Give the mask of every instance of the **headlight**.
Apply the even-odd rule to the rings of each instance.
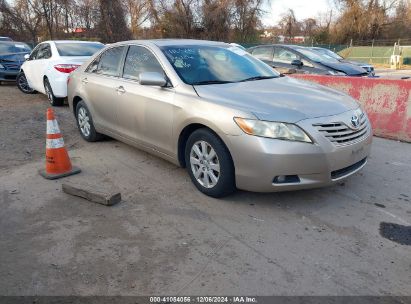
[[[347,74],[343,72],[330,70],[327,72],[331,75],[338,76],[346,76]]]
[[[5,68],[1,63],[0,65],[0,69],[5,69]]]
[[[280,122],[273,122],[250,119],[247,119],[235,117],[234,120],[239,127],[243,131],[247,134],[257,136],[270,138],[303,142],[312,143],[312,141],[308,135],[299,127],[293,124]]]

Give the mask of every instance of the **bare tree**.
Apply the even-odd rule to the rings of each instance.
[[[100,35],[104,43],[105,42],[114,42],[131,39],[131,35],[130,31],[126,24],[124,11],[120,0],[99,0],[99,9],[100,16],[99,23],[98,28],[99,26]]]
[[[150,1],[146,0],[123,0],[123,4],[126,9],[126,14],[129,20],[131,32],[134,38],[137,38],[143,24],[149,19],[150,15]]]
[[[162,37],[188,38],[192,38],[196,36],[196,31],[198,23],[199,0],[176,0],[172,1],[162,0],[153,1],[151,3],[152,19],[155,25],[160,32]]]
[[[310,38],[314,36],[318,28],[317,20],[313,18],[307,18],[301,22],[301,30],[304,37],[310,37]]]
[[[332,32],[334,42],[346,42],[351,39],[358,40],[368,40],[375,39],[382,36],[382,29],[388,25],[389,14],[394,7],[398,4],[398,0],[335,0],[341,13],[336,22]]]
[[[0,0],[0,11],[5,19],[10,22],[9,26],[16,29],[20,34],[27,32],[30,36],[26,38],[33,43],[36,43],[39,32],[39,27],[42,21],[42,16],[38,12],[37,8],[33,4],[33,3],[27,0],[16,0],[12,6],[5,0]]]
[[[300,30],[299,25],[295,16],[294,10],[293,9],[289,9],[287,13],[283,15],[279,23],[279,25],[283,32],[283,35],[287,37],[289,41],[290,40],[296,35],[297,35]]]
[[[233,0],[233,21],[236,40],[240,42],[251,42],[257,40],[257,28],[260,24],[260,18],[263,12],[261,8],[263,0]]]
[[[78,0],[75,4],[75,13],[77,17],[76,20],[76,24],[80,27],[84,27],[87,31],[88,32],[97,25],[98,18],[99,12],[99,5],[97,0]]]
[[[202,26],[204,30],[203,34],[206,39],[221,41],[227,41],[229,38],[231,21],[232,13],[232,0],[204,0],[202,7]]]

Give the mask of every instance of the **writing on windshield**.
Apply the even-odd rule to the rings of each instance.
[[[279,74],[263,62],[259,61],[243,50],[231,47],[217,46],[187,45],[189,46],[170,46],[162,47],[163,52],[179,76],[185,83],[194,85],[199,84],[209,84],[226,83],[244,81],[249,79],[254,80],[278,77]]]

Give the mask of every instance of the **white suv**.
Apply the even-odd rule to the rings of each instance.
[[[101,43],[97,42],[79,41],[48,41],[38,44],[30,55],[26,55],[26,59],[17,78],[17,85],[20,90],[26,94],[30,94],[38,91],[47,95],[51,105],[56,106],[62,105],[67,95],[67,79],[69,74],[77,68],[91,56],[105,46]]]

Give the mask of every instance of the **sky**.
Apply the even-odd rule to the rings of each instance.
[[[276,25],[283,15],[287,12],[289,8],[293,9],[296,16],[297,20],[305,19],[311,17],[318,17],[320,13],[324,13],[332,7],[331,2],[333,0],[267,0],[263,9],[267,12],[262,19],[264,26],[269,26]]]

